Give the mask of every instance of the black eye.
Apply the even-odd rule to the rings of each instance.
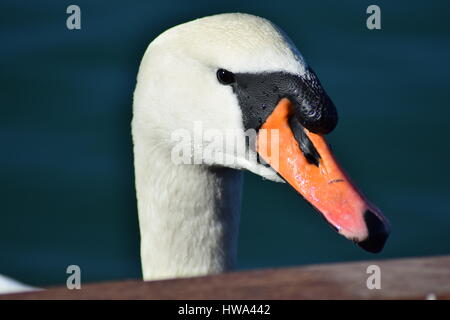
[[[221,84],[227,85],[231,84],[235,82],[235,78],[233,73],[224,69],[218,69],[217,72],[217,78]]]

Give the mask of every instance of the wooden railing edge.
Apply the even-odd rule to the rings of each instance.
[[[0,299],[140,299],[220,299],[341,299],[450,299],[450,255],[440,256],[340,263],[262,270],[240,271],[199,277],[152,281],[128,280],[122,281],[82,284],[81,290],[70,290],[66,287],[53,287],[46,290],[12,294],[0,295]],[[379,284],[373,277],[379,271]]]

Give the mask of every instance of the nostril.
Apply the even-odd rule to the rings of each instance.
[[[382,250],[389,236],[390,232],[389,228],[389,224],[383,219],[370,210],[366,210],[364,214],[364,219],[368,230],[368,234],[367,238],[357,244],[365,250],[373,253],[377,253]]]

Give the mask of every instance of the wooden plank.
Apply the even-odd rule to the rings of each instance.
[[[64,287],[51,288],[43,291],[0,296],[0,299],[371,299],[425,299],[429,294],[433,295],[438,299],[450,299],[450,256],[373,261],[337,264],[319,265],[291,268],[239,272],[192,278],[145,282],[136,280],[87,284],[82,284],[82,290],[69,290]],[[381,269],[381,290],[368,290],[366,283],[368,276],[366,272],[369,265],[378,265]]]

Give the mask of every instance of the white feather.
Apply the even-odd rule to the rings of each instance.
[[[29,286],[19,282],[11,278],[7,277],[3,275],[0,275],[0,294],[5,294],[16,293],[33,291],[40,290],[40,289]]]

